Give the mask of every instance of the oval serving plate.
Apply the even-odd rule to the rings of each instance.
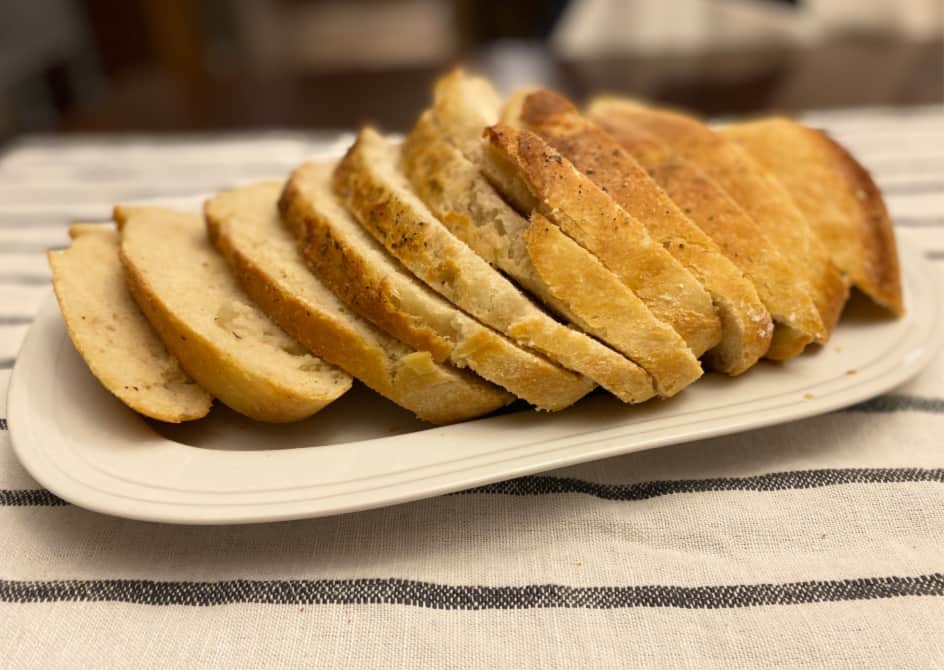
[[[671,400],[628,406],[599,391],[566,411],[552,414],[523,410],[433,429],[389,402],[359,386],[310,420],[290,425],[263,425],[243,418],[219,405],[202,421],[172,427],[141,418],[116,400],[94,379],[69,340],[52,291],[24,340],[11,380],[8,403],[9,430],[18,459],[38,482],[65,500],[94,511],[141,520],[194,524],[263,522],[329,515],[400,503],[591,460],[748,430],[821,414],[877,396],[915,375],[929,362],[942,338],[941,299],[933,270],[921,254],[902,244],[901,255],[908,316],[890,319],[858,295],[851,301],[831,341],[782,366],[766,362],[735,379],[710,374]]]

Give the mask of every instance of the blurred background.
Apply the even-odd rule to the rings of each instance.
[[[452,63],[464,62],[488,75],[505,91],[524,83],[546,83],[580,100],[593,91],[619,91],[684,106],[706,114],[944,102],[944,2],[937,0],[513,0],[501,1],[439,0],[0,0],[0,143],[26,132],[137,131],[194,131],[272,128],[347,129],[369,119],[389,130],[406,130],[428,98],[430,81]]]

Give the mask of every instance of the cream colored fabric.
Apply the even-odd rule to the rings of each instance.
[[[110,518],[62,504],[23,472],[11,450],[4,420],[0,427],[0,665],[5,668],[148,667],[514,668],[635,667],[699,668],[942,667],[944,658],[944,358],[940,356],[924,374],[891,393],[851,409],[779,427],[590,463],[461,494],[351,515],[270,525],[199,528],[149,524]],[[0,158],[0,413],[5,418],[9,368],[31,316],[47,294],[44,248],[66,244],[66,225],[72,211],[87,218],[106,218],[112,200],[132,197],[146,181],[159,191],[212,149],[193,143],[103,145],[91,140],[65,145],[27,141]],[[827,125],[871,168],[886,192],[900,239],[925,249],[944,283],[944,152],[944,111],[922,110],[900,116],[890,111],[821,114],[809,119]],[[324,146],[300,135],[240,139],[226,149],[214,188],[251,178],[278,176]],[[103,160],[128,167],[120,182],[99,186],[94,169]],[[82,201],[61,200],[55,189],[72,187],[83,182]],[[16,197],[17,185],[50,192],[49,198]],[[252,172],[264,154],[270,173]]]

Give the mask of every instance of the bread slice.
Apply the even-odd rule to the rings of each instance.
[[[800,269],[790,262],[773,237],[738,204],[720,185],[695,163],[656,134],[648,130],[627,110],[633,108],[621,99],[599,98],[591,102],[587,115],[602,126],[641,164],[679,207],[705,232],[717,243],[725,255],[737,265],[752,282],[774,321],[775,326],[771,345],[764,357],[774,360],[786,360],[800,354],[809,343],[826,336],[826,330]]]
[[[565,296],[573,294],[572,287],[579,286],[590,308],[575,309],[568,303],[576,324],[588,332],[598,335],[650,373],[661,396],[668,397],[674,395],[698,379],[703,374],[699,364],[679,336],[671,327],[655,318],[642,301],[622,283],[616,275],[599,265],[595,258],[541,214],[534,211],[525,238],[529,255],[538,274],[554,295]]]
[[[436,127],[433,114],[426,110],[403,145],[403,166],[417,193],[446,226],[485,260],[506,272],[523,286],[542,299],[555,311],[589,333],[597,334],[645,368],[660,386],[660,392],[671,393],[691,380],[686,374],[700,375],[697,364],[676,333],[654,318],[642,302],[593,256],[542,217],[530,223],[506,204],[477,168],[443,137]]]
[[[821,343],[826,341],[837,322],[848,295],[848,288],[820,241],[813,235],[810,225],[781,184],[746,152],[734,143],[695,119],[675,112],[645,107],[631,101],[609,102],[611,110],[615,106],[619,114],[630,118],[697,165],[735,200],[767,234],[806,284],[823,324],[823,330],[816,334],[816,340]]]
[[[348,391],[353,380],[347,374],[309,354],[253,305],[230,273],[223,258],[214,251],[207,238],[202,216],[153,207],[130,208],[117,207],[114,214],[121,230],[120,254],[130,292],[168,349],[178,358],[184,370],[209,392],[236,411],[259,421],[282,422],[298,420],[313,414]]]
[[[487,325],[505,334],[521,345],[541,352],[567,368],[591,378],[627,402],[637,402],[653,396],[652,381],[644,371],[625,357],[584,334],[560,324],[543,311],[444,226],[410,189],[405,177],[398,170],[399,148],[370,129],[364,129],[335,171],[334,187],[361,225],[419,278],[454,304]]]
[[[721,133],[739,144],[780,181],[811,225],[813,230],[830,254],[833,261],[854,285],[876,302],[897,315],[904,313],[897,249],[894,232],[881,193],[868,173],[844,148],[825,133],[785,118],[773,118],[720,128]]]
[[[437,355],[461,367],[467,367],[540,408],[556,411],[568,406],[595,387],[591,380],[557,366],[540,356],[516,346],[506,338],[470,318],[417,280],[364,231],[336,201],[331,191],[332,164],[308,164],[296,169],[286,186],[279,203],[285,219],[293,230],[303,255],[324,283],[355,311],[407,344],[421,350],[435,350]]]
[[[277,205],[283,182],[264,182],[222,193],[205,202],[204,212],[211,241],[223,255],[245,291],[268,316],[312,353],[339,367],[385,397],[413,412],[421,419],[438,424],[460,421],[489,413],[508,402],[508,395],[473,375],[436,362],[429,352],[413,350],[378,330],[348,310],[329,289],[309,270],[297,249],[294,238],[279,216]]]
[[[424,112],[403,145],[403,166],[417,192],[444,224],[489,262],[496,265],[545,302],[553,310],[641,364],[652,376],[661,395],[672,395],[702,374],[685,342],[653,314],[654,309],[619,281],[620,277],[596,256],[577,244],[561,230],[554,206],[542,208],[540,247],[529,236],[530,224],[505,203],[479,171],[487,162],[481,135],[486,123],[496,120],[501,102],[487,81],[456,71],[436,83],[434,108]],[[710,331],[694,335],[703,341],[720,336],[720,325],[707,295],[690,274],[678,268],[695,292],[702,296]],[[557,266],[533,257],[535,253],[571,248],[572,252],[566,257],[584,277],[580,282],[572,282],[575,268]],[[502,174],[497,183],[506,187],[517,180]],[[521,210],[527,214],[536,203],[528,202]],[[606,300],[596,291],[608,286]],[[554,227],[544,227],[549,217]],[[672,316],[678,326],[678,310]],[[653,348],[660,351],[659,357],[653,356]],[[548,275],[552,268],[558,277]],[[554,252],[555,260],[563,258]]]
[[[70,338],[93,374],[112,394],[136,412],[161,421],[175,423],[198,419],[206,415],[212,406],[212,397],[183,372],[176,358],[169,353],[129,294],[119,258],[119,236],[111,225],[77,224],[68,230],[73,241],[68,249],[48,252],[53,286]]]
[[[703,285],[710,295],[722,324],[721,342],[710,352],[710,363],[715,369],[734,375],[742,373],[755,364],[769,348],[773,329],[772,321],[754,286],[705,233],[688,218],[636,160],[626,152],[614,138],[596,123],[582,116],[573,104],[546,88],[514,95],[506,106],[504,118],[509,124],[532,131],[567,159],[628,213],[642,224],[654,241],[665,249]]]
[[[500,123],[487,129],[486,159],[483,168],[486,175],[506,197],[522,211],[537,210],[561,227],[563,231],[591,252],[645,303],[655,317],[674,328],[695,355],[699,356],[720,342],[721,328],[710,297],[698,281],[649,235],[642,224],[623,209],[608,195],[535,134]]]

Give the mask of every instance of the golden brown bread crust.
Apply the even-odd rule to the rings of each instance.
[[[503,190],[524,211],[534,207],[597,257],[631,289],[638,295],[657,318],[673,327],[697,357],[720,342],[721,328],[710,297],[698,281],[661,246],[654,241],[640,222],[627,213],[567,160],[535,134],[500,123],[486,129],[488,165],[494,172],[485,171],[499,190]],[[517,186],[510,183],[512,178],[519,180]]]
[[[764,231],[719,184],[697,165],[654,134],[647,130],[630,115],[623,113],[624,105],[620,100],[598,99],[591,104],[588,114],[611,134],[648,172],[682,210],[689,217],[718,244],[724,254],[739,267],[753,284],[775,322],[773,338],[765,357],[772,360],[786,360],[799,354],[816,337],[825,333],[821,317],[796,270]]]
[[[73,242],[67,250],[48,252],[54,289],[69,336],[92,373],[112,394],[136,412],[164,422],[177,423],[201,418],[209,412],[214,400],[181,369],[178,361],[169,353],[129,294],[119,258],[119,237],[113,227],[101,224],[77,224],[68,229]]]
[[[671,146],[685,157],[695,163],[724,189],[767,234],[806,282],[825,329],[815,337],[819,343],[825,342],[835,326],[848,296],[848,288],[820,242],[813,234],[807,221],[779,182],[737,145],[693,118],[675,112],[645,107],[629,102],[620,105],[619,113],[624,114]]]
[[[288,283],[284,261],[276,272],[274,259],[262,260],[252,237],[240,234],[238,228],[246,224],[240,220],[263,215],[270,221],[278,217],[276,204],[283,184],[275,182],[252,185],[216,196],[205,203],[205,217],[210,238],[227,260],[234,274],[247,293],[272,319],[311,352],[338,366],[364,382],[372,389],[413,412],[421,419],[438,424],[457,422],[486,414],[505,404],[507,397],[473,375],[434,362],[428,352],[413,351],[369,326],[341,308],[334,297],[317,290],[318,280],[302,266],[306,278],[314,287]],[[297,255],[291,233],[284,230],[284,245]],[[283,231],[266,229],[270,248],[275,243],[271,234]]]
[[[808,220],[838,266],[857,287],[878,303],[898,315],[903,314],[903,307],[897,249],[894,232],[881,194],[868,172],[838,143],[825,133],[785,118],[774,118],[723,127],[721,132],[737,142],[779,179]]]
[[[709,354],[714,368],[733,375],[744,373],[769,349],[773,328],[770,316],[753,285],[706,234],[686,217],[639,163],[622,148],[618,141],[597,124],[581,115],[572,103],[556,93],[541,88],[513,98],[506,111],[506,120],[536,133],[568,159],[630,214],[642,223],[653,238],[665,248],[702,283],[711,296],[722,322],[722,341]]]
[[[355,274],[338,273],[324,266],[336,261],[323,255],[314,261],[329,272],[321,277],[329,287],[340,281],[361,285],[355,294],[374,293],[376,286],[382,284],[388,296],[382,308],[399,316],[405,337],[410,337],[413,329],[431,330],[448,347],[447,356],[451,362],[461,367],[468,367],[486,379],[505,388],[539,408],[554,411],[562,409],[574,403],[595,386],[591,380],[567,370],[536,354],[516,346],[506,338],[469,317],[417,282],[411,274],[384,251],[344,213],[351,228],[345,234],[332,232],[343,229],[325,213],[325,204],[316,200],[320,197],[334,198],[327,189],[331,165],[307,165],[296,170],[291,179],[292,189],[287,188],[282,198],[282,207],[293,228],[307,227],[310,239],[302,251],[310,256],[321,253],[321,244],[310,241],[331,238],[333,253],[346,259],[344,268],[358,268]],[[377,308],[369,303],[361,302],[351,307],[370,320]],[[365,251],[365,241],[372,252]]]

